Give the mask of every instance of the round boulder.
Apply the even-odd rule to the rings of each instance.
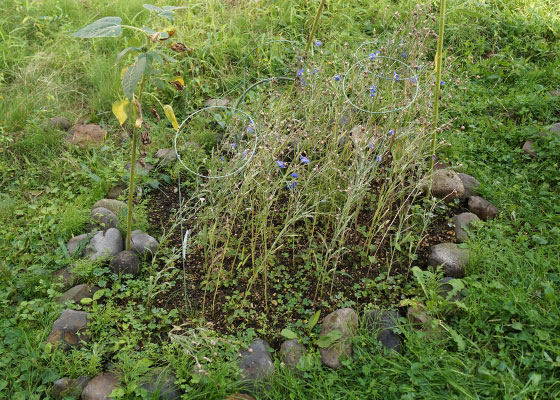
[[[470,196],[468,199],[468,206],[469,210],[483,220],[487,220],[495,218],[499,213],[498,209],[491,203],[483,198],[478,196]]]
[[[130,274],[134,276],[138,276],[139,267],[141,262],[136,252],[127,250],[123,250],[110,262],[110,267],[113,272],[117,274],[121,273],[126,274]]]
[[[140,230],[136,230],[131,232],[131,242],[130,249],[134,251],[143,256],[150,256],[154,254],[158,248],[159,244],[157,240],[146,233]]]
[[[82,332],[87,328],[87,313],[83,311],[69,310],[64,310],[59,318],[54,322],[53,327],[47,339],[47,342],[53,344],[58,344],[62,349],[66,350],[73,346],[78,346],[82,340],[87,342],[90,337]]]
[[[291,369],[295,369],[298,363],[304,352],[304,348],[302,344],[296,339],[291,339],[283,342],[280,349],[280,356],[283,362]]]
[[[463,183],[457,173],[449,169],[437,169],[439,170],[434,170],[432,178],[431,193],[434,197],[448,201],[463,197],[464,189]],[[428,184],[424,186],[424,191],[427,191]]]
[[[244,378],[250,381],[259,381],[264,380],[272,375],[274,371],[274,365],[270,356],[267,350],[268,344],[264,341],[260,339],[256,339],[247,350],[241,352],[241,358],[239,363],[239,367]]]
[[[321,360],[324,365],[337,370],[341,366],[340,357],[350,358],[353,353],[351,339],[357,329],[358,323],[358,318],[356,312],[350,308],[343,309],[339,309],[327,315],[323,321],[319,340],[324,339],[328,342],[332,341],[328,338],[339,337],[332,344],[320,348]],[[339,331],[339,335],[334,335],[335,331]]]
[[[118,388],[118,378],[115,374],[110,372],[105,372],[107,373],[102,373],[91,379],[85,387],[81,395],[81,400],[109,400],[111,392],[117,388]]]
[[[473,176],[462,173],[458,173],[458,175],[461,180],[463,184],[464,190],[464,192],[461,198],[465,199],[471,196],[475,195],[477,190],[480,185],[480,182],[475,178]]]
[[[468,262],[470,250],[466,249],[461,249],[454,243],[443,243],[432,246],[428,260],[429,265],[436,267],[443,264],[445,275],[454,278],[463,278],[465,274],[464,269]]]
[[[119,218],[113,212],[106,208],[102,207],[97,207],[91,211],[90,216],[95,223],[95,226],[99,229],[104,230],[110,228],[118,228],[119,224]]]
[[[472,213],[465,212],[457,215],[452,218],[452,222],[455,227],[455,234],[456,240],[460,243],[464,242],[468,240],[468,233],[463,229],[470,225],[474,221],[479,220],[478,216]]]
[[[86,249],[86,256],[93,261],[116,256],[123,250],[123,241],[122,236],[119,230],[114,228],[110,228],[105,231],[98,232],[91,240]]]

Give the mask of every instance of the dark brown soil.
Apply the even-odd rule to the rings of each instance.
[[[455,242],[453,229],[448,225],[451,217],[461,211],[461,207],[449,206],[439,212],[429,229],[424,234],[418,247],[417,260],[411,264],[402,257],[391,257],[388,240],[373,240],[377,248],[375,262],[364,267],[360,253],[366,239],[359,232],[351,232],[347,241],[350,249],[338,263],[337,273],[332,281],[327,282],[322,293],[316,293],[317,283],[313,268],[306,266],[298,251],[305,250],[297,242],[291,250],[277,257],[276,262],[281,272],[270,271],[266,290],[262,278],[256,281],[249,296],[244,296],[248,280],[238,276],[227,286],[203,290],[203,283],[207,278],[203,272],[204,260],[202,249],[195,249],[187,256],[185,274],[186,290],[192,310],[212,328],[223,333],[234,333],[240,329],[253,328],[273,345],[278,344],[280,330],[297,322],[306,320],[314,311],[321,310],[322,316],[342,306],[358,307],[368,304],[396,308],[401,298],[410,292],[409,271],[412,265],[426,267],[429,249],[432,245],[444,242]],[[172,224],[172,215],[180,206],[177,185],[166,185],[150,192],[148,221],[156,232],[168,231]],[[162,296],[160,306],[169,309],[185,309],[184,285],[182,273],[173,291]],[[176,228],[166,245],[180,248],[182,243],[180,228]],[[237,257],[231,256],[224,259],[224,271],[231,270],[236,276]],[[386,284],[387,267],[390,263],[391,284]],[[367,212],[363,212],[358,220],[368,221]],[[250,264],[245,264],[243,268],[251,268]],[[383,273],[383,279],[377,278]]]

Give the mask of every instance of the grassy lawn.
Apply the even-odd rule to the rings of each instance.
[[[551,399],[560,397],[560,134],[541,134],[560,121],[560,5],[551,0],[448,1],[438,135],[437,160],[480,180],[479,194],[499,208],[499,217],[475,224],[464,247],[471,253],[461,285],[462,301],[451,303],[440,295],[441,270],[426,266],[428,245],[454,240],[449,218],[466,206],[458,200],[448,204],[426,197],[417,186],[430,169],[435,55],[439,2],[341,0],[328,2],[307,58],[302,54],[320,1],[154,1],[157,5],[178,5],[173,22],[147,11],[140,1],[3,0],[0,4],[0,370],[0,399],[44,399],[56,380],[114,371],[121,382],[115,398],[151,398],[140,387],[140,378],[155,367],[169,366],[186,399],[222,399],[242,390],[259,399],[481,399]],[[66,244],[73,237],[90,231],[90,210],[113,186],[129,182],[130,125],[121,126],[111,111],[113,103],[124,99],[120,79],[133,62],[132,52],[115,62],[122,48],[144,46],[142,33],[125,28],[123,36],[80,40],[69,35],[101,17],[120,16],[123,24],[175,32],[169,40],[151,44],[177,60],[154,65],[156,78],[146,84],[142,104],[151,144],[139,146],[144,162],[158,166],[148,174],[138,173],[133,228],[145,231],[162,243],[154,257],[144,257],[138,276],[114,273],[105,262],[71,257]],[[343,306],[358,310],[386,309],[398,312],[402,354],[386,351],[367,328],[360,328],[353,340],[354,355],[335,370],[322,366],[317,344],[322,317]],[[297,372],[284,367],[275,355],[275,373],[263,387],[254,387],[240,378],[237,354],[257,337],[268,340],[277,355],[282,340],[291,332],[307,347]],[[87,311],[90,341],[68,351],[45,343],[55,320],[68,308]],[[44,126],[51,117],[66,117],[72,124],[95,123],[108,132],[102,145],[83,147],[68,143],[66,132]],[[158,164],[156,150],[174,146],[175,132],[162,107],[171,104],[179,123],[213,99],[226,99],[241,112],[214,107],[191,116],[176,143],[182,163]],[[65,288],[53,278],[53,271],[71,267],[80,282],[100,286],[99,298],[70,305],[56,302]],[[408,307],[422,303],[430,321],[419,331],[406,317]],[[533,158],[520,148],[530,139],[538,156]],[[184,230],[193,231],[183,259]],[[171,43],[184,43],[188,51],[172,51]],[[121,214],[120,231],[126,235],[126,218]],[[308,323],[320,311],[319,324]]]

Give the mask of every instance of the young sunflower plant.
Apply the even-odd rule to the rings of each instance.
[[[144,36],[145,44],[140,47],[132,46],[124,48],[118,55],[116,59],[117,64],[129,53],[136,54],[132,63],[123,68],[121,75],[121,81],[124,98],[113,103],[112,110],[122,127],[126,121],[135,121],[130,124],[132,135],[130,162],[130,174],[128,198],[127,217],[126,250],[130,249],[134,186],[135,169],[138,137],[139,130],[144,126],[145,132],[141,134],[143,143],[149,144],[148,125],[143,119],[142,112],[142,100],[146,83],[152,79],[157,87],[162,85],[162,80],[157,77],[159,71],[155,68],[155,64],[163,66],[165,61],[172,62],[177,61],[158,48],[176,32],[171,29],[160,30],[150,28],[145,26],[141,28],[122,24],[122,19],[118,17],[104,17],[75,32],[71,36],[85,39],[115,37],[120,37],[124,29],[129,29],[139,33]],[[167,6],[159,7],[148,4],[142,6],[154,16],[173,22],[174,18],[174,11],[184,7]],[[178,130],[178,124],[171,105],[166,105],[162,107],[174,129]]]

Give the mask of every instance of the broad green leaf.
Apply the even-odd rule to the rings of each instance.
[[[281,335],[287,339],[291,340],[293,339],[297,339],[298,337],[298,335],[294,332],[289,329],[285,328],[281,331]]]
[[[150,51],[151,54],[151,52],[156,53],[163,57],[164,58],[168,61],[173,62],[177,62],[177,60],[171,57],[160,51],[156,50],[153,51]]]
[[[149,27],[145,26],[143,27],[143,31],[149,35],[152,35],[157,33],[158,32]]]
[[[465,343],[462,337],[452,328],[448,326],[446,326],[446,328],[457,345],[458,351],[464,351],[465,349]]]
[[[134,92],[141,78],[144,73],[146,66],[147,59],[145,54],[140,54],[137,58],[135,62],[132,66],[128,68],[124,74],[122,81],[123,90],[125,95],[129,100],[133,99]]]
[[[125,107],[130,103],[128,99],[124,99],[126,100],[118,101],[114,102],[112,106],[112,110],[114,114],[117,118],[121,127],[127,118],[127,113],[126,115]]]
[[[318,322],[320,317],[321,311],[319,311],[321,310],[317,311],[309,321],[307,325],[308,332],[309,331],[311,331],[315,326]]]
[[[120,61],[122,57],[128,53],[129,51],[134,50],[138,52],[142,51],[138,48],[133,46],[131,46],[122,50],[118,55],[116,59],[116,64]]]
[[[163,108],[166,116],[169,121],[170,121],[172,125],[175,130],[178,130],[179,126],[174,113],[173,109],[171,105],[165,105]]]
[[[93,302],[93,299],[89,298],[82,298],[80,302],[85,305],[90,304]]]
[[[163,65],[163,59],[161,55],[158,52],[151,50],[149,51],[148,51],[147,55],[152,58],[157,62],[162,65]]]
[[[154,5],[148,4],[143,4],[143,7],[148,10],[151,11],[158,13],[163,12],[163,9]]]
[[[105,294],[105,290],[103,289],[96,291],[93,296],[93,300],[95,301],[100,299]]]
[[[119,17],[106,17],[98,20],[76,32],[70,36],[81,38],[115,37],[120,36],[122,32],[121,21],[123,20]]]
[[[321,348],[325,348],[329,347],[342,337],[343,335],[342,331],[338,330],[333,330],[325,335],[321,335],[316,342],[317,346]]]

